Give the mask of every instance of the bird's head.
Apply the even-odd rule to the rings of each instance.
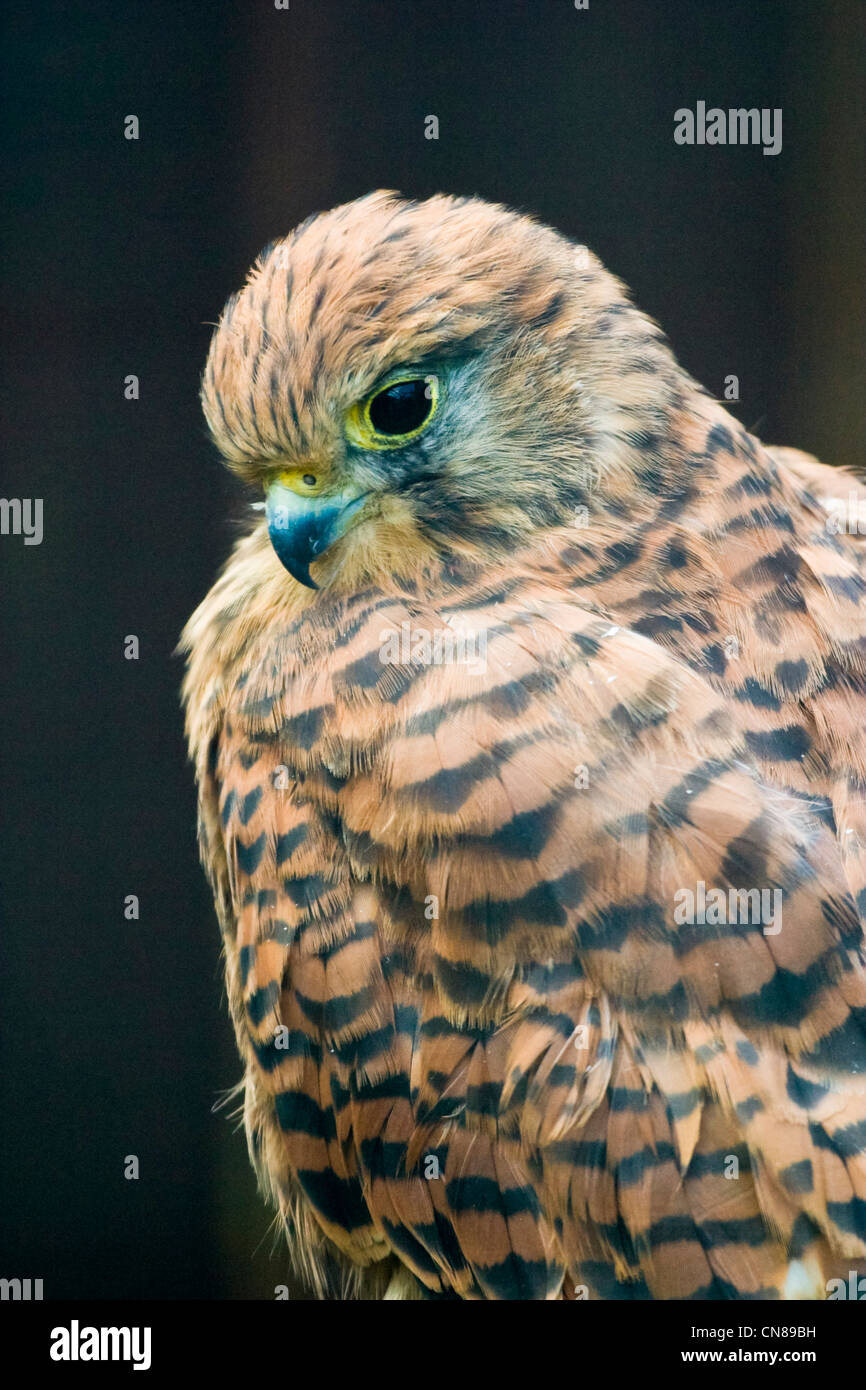
[[[311,588],[407,572],[450,554],[506,552],[541,528],[562,524],[604,484],[615,491],[632,462],[628,438],[663,408],[665,390],[675,393],[681,378],[657,328],[629,303],[621,286],[588,251],[524,216],[479,200],[438,196],[417,204],[381,191],[309,220],[260,256],[240,293],[229,301],[214,335],[202,386],[204,414],[228,466],[265,493],[268,528],[275,551],[290,574]]]

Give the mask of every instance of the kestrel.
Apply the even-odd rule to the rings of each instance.
[[[866,503],[857,479],[794,451],[765,448],[685,373],[661,333],[590,252],[528,218],[478,200],[440,196],[416,204],[381,191],[312,219],[262,254],[214,333],[201,391],[207,423],[226,462],[266,503],[185,631],[187,729],[200,791],[200,845],[223,929],[229,1004],[245,1069],[245,1117],[251,1157],[284,1222],[300,1275],[320,1296],[552,1299],[820,1298],[866,1256],[866,643],[863,545],[838,508]]]

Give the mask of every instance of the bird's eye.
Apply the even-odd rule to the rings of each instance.
[[[425,379],[417,378],[393,383],[370,399],[367,409],[369,421],[377,433],[389,436],[402,436],[415,433],[425,422],[432,410],[432,399]]]
[[[393,381],[353,408],[348,415],[347,431],[352,442],[367,448],[382,449],[399,447],[415,438],[428,424],[438,408],[439,398],[438,379],[434,376],[407,378]]]

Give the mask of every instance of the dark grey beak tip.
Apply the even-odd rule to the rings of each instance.
[[[283,556],[279,556],[284,566],[288,571],[299,583],[312,590],[318,590],[319,587],[312,578],[309,571],[309,565],[296,560],[288,560]]]
[[[317,590],[318,586],[310,575],[309,566],[326,547],[322,542],[327,538],[335,511],[322,516],[306,518],[301,523],[289,528],[274,526],[269,527],[270,538],[279,560],[296,581],[312,590]]]
[[[319,587],[310,576],[309,565],[324,554],[333,540],[341,534],[347,519],[364,499],[360,497],[346,506],[328,505],[309,515],[292,518],[288,524],[271,519],[268,528],[271,542],[281,563],[297,582],[312,590]]]

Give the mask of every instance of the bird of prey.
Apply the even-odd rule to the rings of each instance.
[[[417,203],[381,191],[311,219],[262,254],[215,330],[201,389],[206,420],[224,460],[265,503],[185,630],[187,730],[200,793],[200,844],[224,935],[228,1000],[242,1059],[250,1156],[285,1226],[300,1275],[318,1296],[501,1299],[821,1298],[866,1257],[866,581],[861,539],[844,518],[866,501],[857,477],[755,439],[679,367],[665,338],[591,252],[527,217],[477,199],[439,196]]]

